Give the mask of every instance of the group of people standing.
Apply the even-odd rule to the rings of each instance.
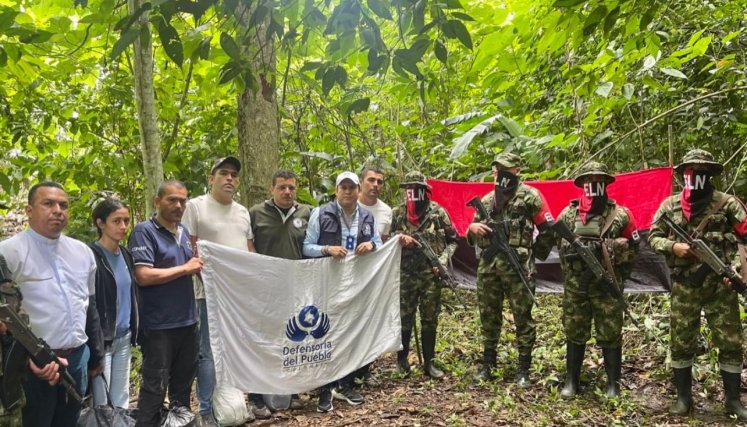
[[[403,179],[404,203],[392,209],[379,198],[386,176],[381,169],[367,165],[359,175],[347,171],[337,175],[334,200],[313,210],[296,201],[297,177],[291,170],[276,171],[270,186],[271,198],[248,209],[233,200],[239,184],[240,161],[232,156],[214,161],[208,179],[210,193],[190,199],[183,183],[171,180],[161,184],[155,198],[156,215],[136,225],[125,246],[131,216],[125,203],[108,197],[94,208],[92,216],[99,238],[88,246],[62,234],[68,219],[68,197],[60,184],[42,181],[29,190],[27,210],[29,229],[0,243],[0,278],[13,284],[34,332],[49,344],[84,396],[90,375],[95,403],[128,408],[131,347],[139,343],[143,356],[136,425],[158,426],[167,393],[170,405],[188,405],[195,378],[201,425],[215,425],[211,413],[216,384],[197,241],[206,240],[242,250],[288,259],[367,256],[396,234],[403,248],[400,290],[402,345],[396,361],[401,372],[410,373],[409,352],[416,311],[420,311],[423,373],[436,380],[445,375],[434,362],[443,277],[440,272],[456,249],[458,238],[447,212],[431,199],[431,188],[423,174],[412,170]],[[487,217],[477,214],[468,229],[467,242],[484,250],[478,266],[477,287],[483,346],[483,364],[478,379],[492,381],[505,299],[514,316],[518,354],[516,380],[520,387],[531,386],[529,373],[537,330],[531,313],[534,303],[534,258],[545,258],[553,245],[559,248],[565,283],[563,303],[567,374],[561,395],[570,399],[578,394],[581,368],[594,321],[597,342],[602,348],[609,396],[620,395],[623,307],[609,295],[608,284],[590,275],[576,248],[552,231],[556,222],[562,222],[593,252],[620,290],[631,272],[640,240],[631,211],[608,198],[607,187],[616,180],[602,163],[588,162],[573,182],[584,191],[554,219],[541,192],[520,182],[521,158],[513,153],[499,153],[492,164],[495,188],[480,200]],[[711,325],[725,387],[727,411],[746,421],[747,415],[739,396],[742,361],[742,335],[737,296],[716,274],[701,274],[703,261],[662,223],[655,220],[648,238],[653,249],[665,255],[672,272],[672,361],[677,395],[672,414],[687,414],[692,408],[691,382],[701,309]],[[689,232],[704,239],[728,264],[743,272],[746,255],[742,244],[747,238],[747,210],[737,198],[714,190],[710,179],[724,169],[704,150],[691,150],[675,169],[685,177],[683,191],[663,201],[656,218],[665,213]],[[74,426],[82,406],[58,386],[61,366],[54,362],[40,367],[29,361],[30,376],[23,384],[25,403],[0,408],[2,425]],[[354,405],[365,403],[358,384],[370,375],[368,365],[320,388],[317,412],[332,411],[334,397]],[[249,395],[254,418],[272,417],[262,395]],[[519,264],[511,261],[509,253],[492,251],[498,226]],[[289,398],[291,410],[304,407],[297,394]],[[14,294],[1,288],[5,301]]]

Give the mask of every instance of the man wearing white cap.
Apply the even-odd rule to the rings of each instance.
[[[383,243],[375,226],[373,215],[365,209],[359,207],[358,200],[360,185],[358,176],[352,172],[343,172],[336,177],[336,200],[314,209],[311,214],[303,246],[303,254],[308,257],[320,257],[331,256],[337,259],[342,259],[353,254],[362,255],[373,251]],[[346,401],[352,405],[364,404],[364,399],[353,387],[353,372],[337,382],[339,386],[333,390],[334,382],[321,388],[317,409],[318,413],[332,411],[332,396]]]

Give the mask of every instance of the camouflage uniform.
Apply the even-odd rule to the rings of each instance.
[[[727,399],[727,410],[743,420],[747,419],[747,412],[739,400],[740,377],[742,368],[742,328],[737,293],[725,286],[717,275],[711,273],[702,280],[695,279],[695,274],[703,265],[694,258],[681,258],[674,255],[673,246],[678,241],[664,223],[654,222],[649,237],[651,248],[664,255],[671,270],[672,286],[670,324],[672,365],[675,372],[675,383],[678,393],[678,401],[670,410],[675,413],[688,413],[692,405],[691,390],[691,368],[697,349],[701,315],[703,311],[710,327],[714,343],[718,350],[718,357]],[[680,195],[671,196],[664,200],[655,215],[656,220],[664,213],[691,235],[706,216],[708,223],[698,236],[727,264],[738,265],[738,243],[745,242],[747,235],[747,212],[743,204],[736,197],[714,190],[709,206],[701,212],[688,220],[683,211]],[[707,151],[695,149],[687,153],[682,162],[676,169],[682,173],[686,166],[707,165],[714,176],[724,169]]]
[[[400,290],[401,303],[400,308],[403,345],[403,350],[397,355],[401,370],[408,371],[407,358],[411,333],[414,324],[416,311],[419,307],[421,322],[421,335],[426,373],[433,377],[441,377],[431,373],[432,369],[431,363],[435,352],[435,339],[440,308],[441,292],[441,283],[432,270],[431,264],[421,248],[402,248]],[[447,266],[449,259],[456,249],[457,234],[446,211],[437,202],[429,201],[427,213],[418,227],[408,219],[406,206],[402,205],[393,209],[391,234],[403,234],[412,235],[417,232],[430,246],[439,257],[440,265]],[[406,175],[406,182],[401,186],[412,185],[426,185],[424,176],[418,172],[411,172]]]
[[[536,326],[532,314],[535,286],[531,276],[536,272],[532,253],[534,226],[538,215],[545,215],[544,220],[551,219],[546,203],[540,192],[532,187],[519,183],[515,195],[499,213],[494,210],[495,193],[491,192],[482,198],[481,202],[493,220],[506,227],[510,246],[514,248],[522,264],[524,271],[530,275],[529,281],[531,290],[526,287],[517,273],[513,270],[504,254],[500,252],[489,262],[481,258],[478,266],[477,283],[478,301],[484,352],[484,363],[481,379],[492,379],[490,372],[495,365],[496,349],[499,340],[502,323],[503,300],[507,297],[516,325],[516,333],[519,356],[519,366],[517,378],[521,386],[528,386],[528,372],[531,361],[531,354],[536,338]],[[484,249],[490,245],[490,239],[486,236],[478,236],[468,233],[468,243]],[[518,165],[518,156],[510,154],[499,154],[494,164],[507,158],[508,164]],[[473,222],[482,219],[477,214]]]
[[[573,397],[576,393],[586,342],[591,338],[591,324],[594,320],[597,344],[602,347],[608,379],[607,395],[614,396],[619,394],[622,342],[623,308],[607,289],[607,284],[595,278],[569,242],[561,239],[557,241],[563,273],[565,278],[563,302],[563,323],[567,341],[567,368],[566,385],[561,392],[562,397]],[[596,253],[601,264],[607,268],[601,254],[601,244],[605,246],[609,254],[616,281],[622,291],[624,280],[630,276],[638,247],[638,235],[632,215],[625,207],[616,205],[615,200],[608,200],[601,214],[591,216],[584,225],[578,200],[573,200],[561,213],[557,220],[565,223],[571,231]],[[606,165],[591,161],[583,167],[575,182],[576,186],[583,187],[584,177],[601,176],[608,185],[614,182],[614,177],[608,174]]]
[[[0,254],[0,298],[1,302],[12,306],[23,315],[20,309],[21,301],[21,296],[19,288],[15,283],[10,281],[11,274],[8,268],[4,257]],[[7,411],[0,401],[0,426],[15,427],[22,427],[22,409],[25,405],[25,397],[23,393],[22,385],[19,382],[18,387],[23,397],[13,410]],[[7,335],[0,337],[0,360],[5,361],[6,356],[4,353],[7,348],[8,341],[13,341]]]

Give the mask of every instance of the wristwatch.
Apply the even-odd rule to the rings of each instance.
[[[370,240],[372,241],[368,241],[372,244],[372,251],[376,250],[376,246],[377,247],[374,241]]]

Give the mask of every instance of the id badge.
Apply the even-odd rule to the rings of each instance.
[[[354,248],[355,237],[353,236],[348,236],[346,240],[346,246],[345,246],[347,250],[353,250]]]

